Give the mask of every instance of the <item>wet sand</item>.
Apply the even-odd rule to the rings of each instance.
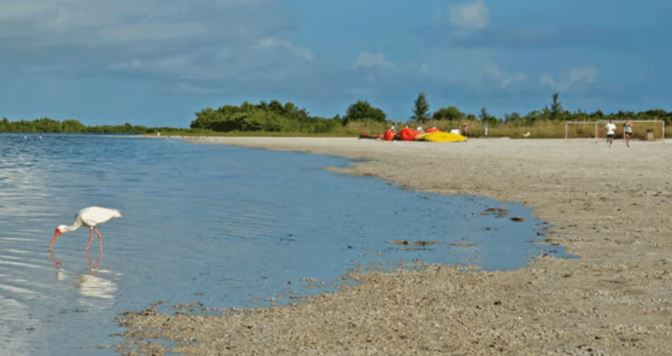
[[[216,143],[337,155],[360,159],[349,169],[334,169],[349,174],[377,176],[406,188],[448,194],[471,194],[524,203],[532,208],[537,216],[554,225],[547,237],[547,243],[562,245],[581,258],[565,260],[547,256],[536,258],[527,268],[504,272],[473,272],[447,266],[430,266],[423,270],[357,275],[361,283],[334,294],[319,296],[296,305],[258,309],[233,310],[221,317],[158,314],[152,309],[122,317],[121,324],[127,327],[121,351],[138,350],[143,353],[168,351],[159,344],[149,342],[152,337],[167,338],[178,343],[174,351],[190,354],[512,354],[611,354],[648,355],[672,354],[672,142],[634,142],[629,150],[620,140],[611,148],[591,140],[530,140],[484,139],[454,144],[387,142],[341,138],[195,138],[196,143]]]

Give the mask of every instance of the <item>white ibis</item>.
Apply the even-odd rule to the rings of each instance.
[[[106,222],[113,218],[121,218],[122,216],[118,210],[93,206],[82,209],[78,212],[72,225],[60,225],[56,228],[49,245],[49,251],[52,252],[56,241],[61,235],[63,233],[72,232],[83,226],[89,227],[89,237],[85,249],[88,252],[93,239],[93,233],[95,232],[99,241],[99,253],[102,254],[103,248],[102,234],[98,231],[97,226]]]

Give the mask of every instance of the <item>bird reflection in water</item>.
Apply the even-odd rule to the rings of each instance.
[[[99,270],[102,262],[103,254],[99,253],[94,263],[91,254],[89,250],[85,250],[85,255],[86,255],[88,271],[91,273],[94,273]],[[59,259],[53,252],[54,251],[49,251],[48,258],[50,260],[52,267],[58,270],[63,264],[63,260]]]
[[[48,254],[48,257],[51,263],[52,267],[56,268],[54,269],[59,269],[63,263],[63,260],[59,259],[54,255],[53,250],[50,250]]]
[[[117,288],[117,284],[110,280],[101,277],[97,274],[102,271],[100,270],[103,254],[99,254],[94,262],[88,250],[86,250],[87,263],[88,267],[88,273],[82,274],[77,280],[77,284],[81,295],[85,297],[91,297],[99,299],[111,300],[114,299]]]
[[[110,280],[103,278],[91,273],[87,273],[80,276],[77,280],[80,294],[85,297],[90,297],[98,299],[110,300],[114,299],[117,289],[117,284]]]
[[[116,292],[118,288],[116,283],[100,276],[100,273],[106,274],[112,272],[105,270],[101,270],[103,254],[99,253],[94,260],[89,250],[85,250],[85,254],[87,262],[87,271],[74,279],[80,295],[85,298],[77,300],[81,304],[87,306],[104,306],[109,302],[104,302],[104,304],[100,305],[100,301],[106,300],[111,302],[115,297]],[[52,266],[56,271],[56,278],[60,281],[66,281],[66,273],[62,267],[63,261],[54,255],[53,251],[50,251],[48,256]]]
[[[90,273],[94,273],[99,270],[102,262],[103,254],[102,250],[99,250],[99,253],[96,258],[95,263],[93,260],[90,252],[88,248],[85,251],[87,262],[88,269]],[[48,258],[52,265],[55,269],[59,269],[63,264],[63,260],[60,259],[54,254],[53,249],[50,249],[48,253]]]
[[[101,250],[97,257],[95,263],[93,262],[90,251],[87,248],[85,251],[87,262],[88,269],[91,274],[95,274],[100,268],[102,262],[103,254]]]

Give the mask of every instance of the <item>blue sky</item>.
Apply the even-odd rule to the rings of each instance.
[[[426,93],[431,109],[451,105],[476,114],[483,105],[499,116],[513,111],[524,113],[546,106],[555,91],[567,109],[616,111],[661,108],[671,111],[672,85],[672,2],[661,0],[618,1],[538,0],[385,1],[375,0],[308,1],[304,0],[193,0],[0,0],[0,115],[15,119],[47,116],[59,119],[76,118],[88,124],[111,124],[127,122],[153,126],[188,126],[196,111],[205,107],[273,99],[295,102],[315,115],[331,116],[344,113],[348,105],[362,98],[383,109],[391,119],[404,120],[411,116],[413,101],[420,90]]]

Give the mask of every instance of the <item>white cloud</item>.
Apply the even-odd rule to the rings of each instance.
[[[313,61],[316,55],[312,51],[281,38],[293,21],[279,4],[271,0],[201,0],[198,4],[176,0],[126,0],[104,1],[76,0],[0,0],[0,40],[3,59],[15,65],[11,70],[18,73],[73,76],[100,75],[108,70],[114,75],[144,75],[159,79],[161,87],[184,81],[191,85],[204,83],[208,88],[216,86],[210,82],[228,82],[252,77],[271,82],[304,73],[306,61]],[[43,54],[47,50],[50,58],[46,64]],[[0,71],[9,71],[5,65]]]
[[[512,73],[508,73],[501,70],[497,65],[491,64],[486,66],[485,71],[488,77],[496,83],[500,88],[505,89],[518,84],[525,82],[528,78],[526,74],[522,72]]]
[[[482,29],[487,27],[489,20],[489,10],[482,0],[477,0],[471,3],[460,5],[454,5],[449,8],[449,22],[454,26],[465,29]]]
[[[548,73],[543,74],[540,79],[540,85],[545,86],[558,91],[563,91],[583,85],[590,84],[596,82],[597,76],[597,68],[594,66],[587,66],[585,67],[578,67],[570,69],[564,79],[557,79],[552,75]]]
[[[357,57],[352,67],[355,69],[360,68],[374,67],[385,68],[393,68],[394,64],[386,60],[383,53],[377,53],[361,52]]]
[[[203,24],[195,22],[191,23],[185,22],[183,23],[150,23],[132,24],[109,27],[100,31],[99,36],[99,40],[106,44],[113,43],[130,43],[144,41],[162,41],[185,40],[196,38],[209,34],[207,27]]]
[[[99,48],[107,46],[140,47],[144,50],[148,41],[172,41],[179,45],[190,45],[193,41],[236,40],[256,41],[263,33],[267,36],[287,24],[287,20],[277,14],[276,6],[268,0],[204,0],[195,5],[180,0],[127,0],[105,1],[73,0],[0,0],[0,39],[12,40],[24,47],[40,48],[45,47],[54,48],[58,47]],[[255,23],[251,25],[249,17],[254,15]]]
[[[115,70],[144,71],[151,72],[182,72],[195,65],[195,56],[187,54],[185,55],[180,55],[163,57],[156,59],[134,59],[127,61],[112,64],[108,68]]]
[[[165,75],[173,80],[187,80],[199,82],[220,81],[230,80],[234,78],[247,75],[248,72],[253,71],[256,66],[262,65],[272,59],[252,55],[251,49],[243,48],[236,51],[240,56],[231,56],[231,50],[224,48],[200,50],[191,53],[183,53],[167,56],[160,56],[149,58],[136,58],[111,64],[108,69],[121,72],[140,73],[159,75]],[[256,58],[250,61],[249,58]]]
[[[303,52],[301,48],[297,49],[287,41],[271,39],[265,39],[252,44],[248,44],[216,46],[204,46],[185,52],[180,50],[170,54],[162,54],[149,56],[143,55],[128,59],[123,59],[108,65],[106,69],[122,73],[145,74],[166,78],[171,82],[169,91],[187,90],[191,92],[197,92],[189,88],[204,88],[203,93],[221,89],[226,87],[223,83],[254,81],[262,81],[267,85],[273,82],[284,82],[290,77],[300,75],[306,71],[306,61],[313,58],[312,52]],[[286,55],[288,50],[296,52],[298,56]],[[183,83],[178,86],[174,83]]]
[[[268,37],[262,39],[258,41],[258,45],[263,48],[279,48],[287,50],[295,55],[304,59],[310,61],[314,59],[314,55],[312,51],[304,47],[298,46],[289,41],[282,39]]]
[[[37,14],[43,14],[50,10],[50,5],[45,2],[39,2],[26,0],[24,1],[3,1],[0,5],[0,21],[13,20],[19,20],[33,17]]]
[[[92,35],[91,31],[110,25],[117,24],[133,16],[144,16],[150,13],[151,7],[158,5],[149,0],[102,2],[94,2],[83,0],[3,0],[0,4],[0,26],[3,26],[2,36],[6,38],[21,34],[25,35],[50,34],[76,30],[87,32]],[[30,22],[30,26],[24,25]]]

